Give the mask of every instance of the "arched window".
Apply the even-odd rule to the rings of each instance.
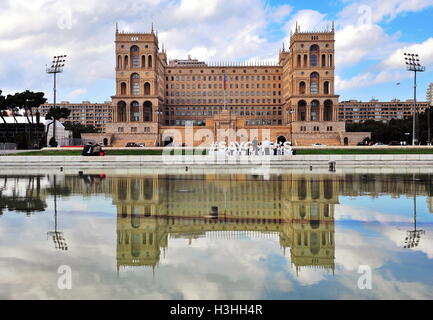
[[[302,67],[301,62],[301,58],[302,60],[301,55],[298,55],[297,58],[297,67],[300,67],[298,68]]]
[[[144,85],[144,95],[148,96],[149,95],[151,94],[151,88],[150,83],[146,82]]]
[[[124,60],[124,68],[128,68],[129,64],[129,60],[127,55],[125,55]]]
[[[138,74],[137,73],[133,73],[131,76],[131,91],[132,95],[139,95],[140,93],[140,78]]]
[[[131,111],[130,109],[131,117],[131,121],[134,122],[138,122],[139,120],[139,114],[140,116],[139,107],[139,103],[136,101],[135,101],[131,103]]]
[[[145,200],[152,200],[153,196],[153,181],[150,177],[149,179],[144,179],[143,184],[143,196]]]
[[[298,121],[306,121],[306,107],[307,105],[305,101],[303,100],[302,100],[298,102]]]
[[[305,180],[306,179],[301,179],[297,181],[298,199],[301,200],[305,200],[307,196],[307,184]]]
[[[140,67],[145,68],[146,66],[146,57],[144,54],[142,57],[142,61],[141,62],[142,66]]]
[[[333,115],[333,102],[330,100],[326,100],[324,103],[324,121],[332,121]]]
[[[326,95],[330,94],[329,82],[327,81],[325,81],[324,84],[324,94]]]
[[[120,55],[119,55],[117,59],[117,67],[119,70],[122,66],[121,67],[122,61],[122,59]]]
[[[307,67],[308,65],[308,56],[306,55],[304,55],[304,67]]]
[[[319,101],[317,100],[313,100],[311,103],[311,108],[310,117],[311,121],[318,121],[319,111]]]
[[[144,122],[152,122],[152,103],[149,101],[145,101],[143,107],[143,118]]]
[[[140,59],[139,50],[138,46],[135,45],[131,47],[130,52],[131,57],[132,61],[132,67],[135,68],[139,68],[140,66]]]
[[[310,76],[310,94],[318,94],[319,75],[317,72],[312,72]]]
[[[324,183],[324,195],[325,199],[329,200],[333,198],[333,181],[331,180],[325,180]]]
[[[317,56],[316,54],[312,54],[310,57],[311,65],[312,67],[316,67],[317,65],[317,59],[318,61]]]
[[[121,84],[121,88],[120,92],[121,90],[121,95],[126,95],[126,84],[127,83],[123,82]]]
[[[310,63],[311,67],[316,67],[318,64],[319,50],[319,46],[315,44],[310,47]]]
[[[117,122],[126,122],[126,103],[123,101],[119,101],[117,105]]]
[[[321,63],[322,67],[326,67],[326,55],[324,54],[322,54],[322,60],[321,58],[322,62]]]
[[[152,68],[152,57],[153,56],[149,55],[148,60],[148,68]]]
[[[329,67],[332,68],[333,66],[333,57],[331,53],[329,56]]]
[[[299,94],[302,95],[306,93],[306,83],[303,81],[301,81],[299,85]]]

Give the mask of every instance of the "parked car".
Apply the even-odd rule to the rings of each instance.
[[[313,144],[312,146],[322,147],[326,147],[327,146],[319,143],[315,143],[317,144]]]
[[[401,145],[400,142],[396,141],[392,141],[388,144],[391,146],[397,146]]]
[[[139,147],[139,145],[133,142],[130,142],[126,144],[126,147],[131,148]]]
[[[378,143],[374,143],[374,146],[383,146],[384,144],[380,142],[376,142]]]

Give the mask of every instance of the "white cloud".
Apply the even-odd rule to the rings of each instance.
[[[328,21],[324,18],[326,18],[326,14],[321,14],[323,13],[313,10],[300,10],[294,15],[286,25],[285,28],[288,33],[295,30],[296,22],[299,28],[300,27],[301,31],[321,31],[326,29],[326,27],[330,27],[333,21]]]
[[[279,7],[272,13],[272,16],[276,22],[281,22],[288,16],[292,13],[293,9],[292,6],[287,5],[283,5]]]
[[[416,12],[433,5],[433,0],[385,0],[387,1],[379,0],[364,0],[360,1],[354,1],[339,13],[340,22],[344,24],[358,24],[366,21],[370,23],[379,23],[385,20],[388,22],[396,18],[400,14],[408,12]]]
[[[433,38],[430,38],[425,41],[421,43],[411,45],[407,45],[403,47],[398,49],[393,53],[389,57],[383,61],[382,66],[384,68],[401,69],[405,69],[404,54],[406,52],[411,53],[415,53],[419,54],[422,65],[433,65]]]
[[[359,26],[353,25],[349,25],[341,29],[336,32],[336,65],[338,68],[342,68],[355,65],[361,61],[366,59],[380,59],[385,57],[387,52],[394,46],[395,37],[387,35],[380,26],[372,24],[364,24]]]

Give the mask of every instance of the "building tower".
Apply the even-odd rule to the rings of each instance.
[[[294,140],[298,140],[297,144],[308,144],[318,139],[325,132],[330,144],[340,144],[338,132],[345,132],[345,126],[343,122],[338,122],[338,100],[339,96],[334,94],[335,68],[334,64],[335,50],[335,32],[333,27],[322,32],[302,32],[297,24],[295,31],[291,36],[289,55],[286,51],[280,54],[280,62],[283,66],[283,86],[284,98],[288,112],[289,123],[291,123]],[[308,138],[312,140],[300,142]]]
[[[167,64],[166,56],[164,52],[159,52],[159,45],[157,36],[152,27],[151,33],[137,33],[119,32],[116,27],[115,42],[116,64],[116,95],[112,97],[113,109],[113,122],[111,132],[116,133],[122,133],[121,137],[116,135],[115,140],[120,138],[128,140],[131,135],[141,134],[146,136],[146,145],[157,145],[159,133],[159,126],[161,114],[160,109],[164,100],[164,91],[165,85],[164,68]]]

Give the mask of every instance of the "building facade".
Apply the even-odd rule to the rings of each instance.
[[[381,102],[377,100],[372,100],[368,102],[364,102],[355,100],[340,102],[339,106],[338,115],[339,121],[344,121],[348,123],[357,123],[369,120],[373,120],[387,122],[393,119],[409,119],[413,114],[414,100],[401,101],[396,99],[389,102]],[[425,111],[429,106],[428,102],[419,101],[417,104],[417,112],[420,113]]]
[[[318,32],[303,32],[297,27],[290,40],[290,48],[286,50],[283,45],[276,64],[220,64],[210,65],[194,59],[168,61],[166,50],[160,48],[158,37],[153,30],[149,33],[126,33],[116,30],[115,41],[116,65],[116,92],[112,99],[113,123],[106,125],[106,135],[86,135],[86,138],[101,141],[106,138],[112,146],[123,146],[129,142],[143,143],[147,146],[161,146],[172,142],[176,145],[203,145],[202,139],[187,139],[186,126],[190,126],[194,137],[198,131],[207,132],[206,137],[212,136],[206,143],[221,141],[220,132],[235,132],[227,139],[240,140],[239,133],[248,140],[269,138],[274,141],[290,141],[296,145],[307,145],[318,143],[330,145],[355,144],[367,137],[369,133],[345,133],[345,122],[338,120],[338,96],[334,91],[335,29]]]
[[[105,132],[106,126],[107,124],[112,122],[112,111],[111,102],[99,103],[92,103],[88,101],[84,101],[81,103],[71,103],[66,101],[66,102],[57,103],[55,106],[68,109],[72,112],[66,121],[68,122],[94,126],[97,130],[101,132]],[[44,118],[52,106],[54,108],[54,104],[46,104],[42,105],[37,109]]]

